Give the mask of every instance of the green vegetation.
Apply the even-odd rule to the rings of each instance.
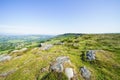
[[[41,80],[68,80],[67,76],[63,73],[53,72],[51,72],[49,73],[42,78]]]
[[[8,61],[2,62],[0,62],[0,74],[5,73],[12,70],[16,70],[15,72],[10,74],[5,77],[0,77],[0,80],[43,80],[59,80],[59,76],[61,79],[62,80],[67,80],[67,78],[65,74],[64,73],[50,72],[49,69],[50,63],[54,61],[59,56],[69,56],[70,59],[72,63],[73,64],[77,75],[76,75],[79,80],[84,80],[84,79],[81,75],[80,71],[80,67],[85,66],[90,70],[91,74],[91,80],[120,80],[120,34],[76,34],[64,34],[66,35],[61,35],[53,38],[49,40],[44,42],[44,43],[49,44],[53,44],[53,48],[52,46],[49,50],[42,50],[40,49],[41,45],[40,44],[39,39],[38,39],[36,44],[38,45],[37,47],[35,46],[29,49],[25,52],[24,51],[21,55],[17,55],[20,53],[13,53],[9,52],[9,53],[12,57],[12,59]],[[96,60],[92,61],[88,61],[86,58],[86,52],[89,50],[96,50]],[[5,49],[6,50],[4,51],[12,49],[10,47],[9,47]],[[41,71],[42,68],[46,69],[45,71]],[[0,44],[4,43],[5,40],[4,40],[0,42],[2,43]],[[18,42],[15,40],[13,40],[14,43]],[[11,40],[7,41],[9,42],[13,41]],[[22,48],[26,47],[27,46],[23,46]],[[13,49],[16,49],[15,46]],[[31,41],[29,42],[33,42],[35,41]],[[30,43],[29,47],[31,45]]]
[[[8,53],[12,51],[12,50],[19,49],[26,47],[29,47],[27,48],[32,47],[39,45],[40,42],[43,42],[47,40],[53,36],[41,35],[0,35],[0,54]]]

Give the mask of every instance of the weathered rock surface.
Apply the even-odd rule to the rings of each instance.
[[[12,57],[8,55],[0,55],[0,62],[10,60]]]
[[[65,73],[67,76],[69,80],[72,80],[70,79],[74,77],[74,73],[72,68],[65,68]]]
[[[83,77],[87,80],[89,80],[91,75],[91,73],[85,66],[80,69],[80,70]]]
[[[93,61],[91,60],[95,60],[95,50],[89,50],[86,55],[88,59],[88,60]]]

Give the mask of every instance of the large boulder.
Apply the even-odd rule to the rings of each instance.
[[[12,57],[8,55],[0,55],[0,62],[5,61],[7,61],[11,59]]]
[[[89,50],[86,55],[88,60],[91,60],[89,61],[95,60],[95,50]]]
[[[91,73],[85,66],[80,69],[80,70],[83,77],[87,80],[89,80],[91,75]]]
[[[65,73],[69,80],[70,80],[74,77],[74,73],[72,68],[65,68]]]

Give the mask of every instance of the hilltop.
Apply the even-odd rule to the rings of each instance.
[[[70,34],[65,34],[56,36],[52,38],[50,38],[44,41],[39,42],[38,41],[36,46],[31,47],[27,47],[25,46],[19,49],[15,49],[5,54],[5,53],[0,55],[0,80],[66,80],[70,79],[75,80],[119,80],[120,78],[120,51],[120,34],[80,34],[68,33]]]

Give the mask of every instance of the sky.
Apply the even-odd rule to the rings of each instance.
[[[73,33],[120,33],[120,0],[0,0],[0,33],[4,33],[21,34],[54,34]]]

